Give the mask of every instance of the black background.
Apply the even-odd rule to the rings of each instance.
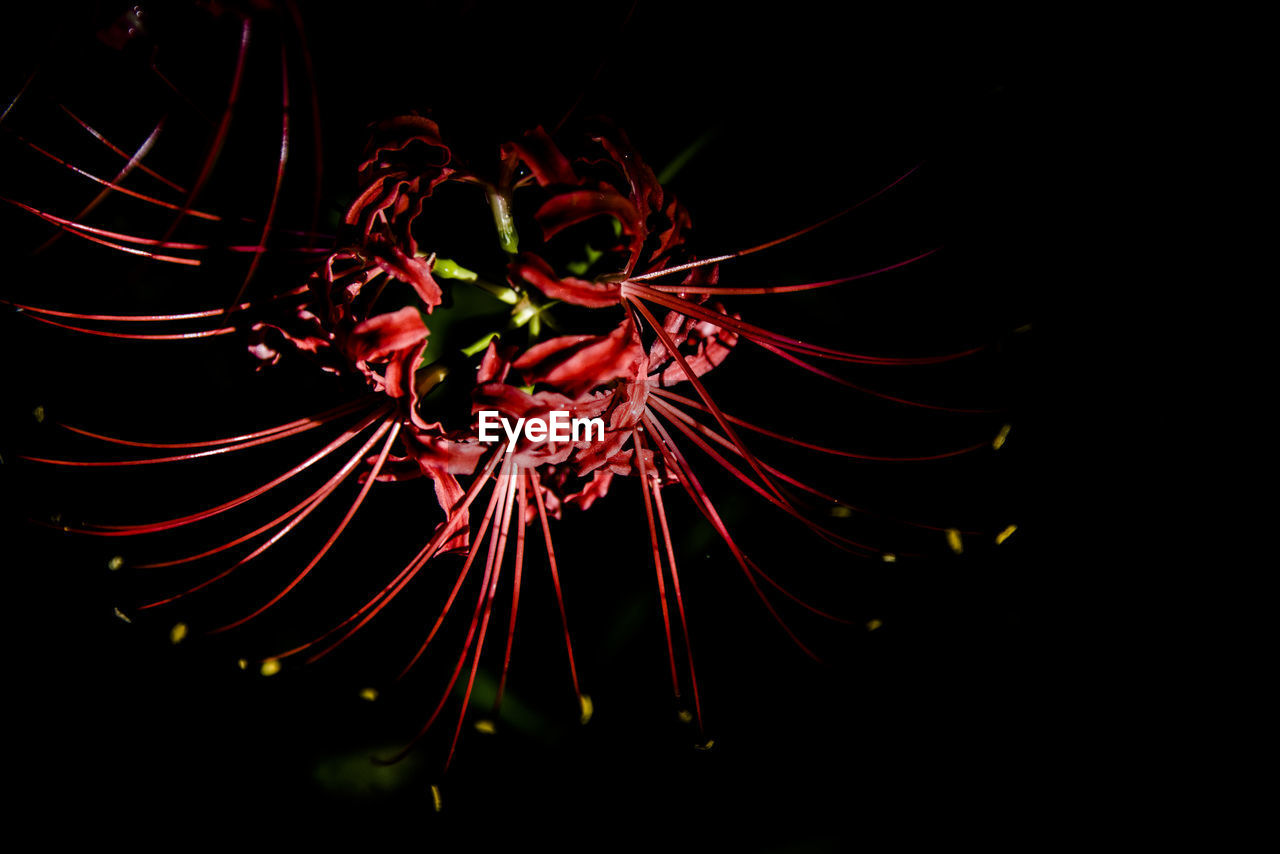
[[[556,531],[583,686],[596,702],[596,718],[578,729],[550,591],[535,547],[522,604],[510,690],[534,721],[485,738],[466,726],[453,768],[440,776],[443,742],[425,741],[393,787],[363,794],[322,784],[314,770],[341,757],[393,752],[433,707],[441,682],[430,668],[396,688],[390,682],[432,618],[439,590],[423,589],[331,662],[262,680],[234,662],[306,638],[405,562],[434,523],[434,497],[423,483],[380,487],[334,554],[259,629],[170,646],[166,632],[177,618],[205,627],[255,608],[327,532],[322,520],[253,578],[126,626],[110,614],[182,587],[139,571],[107,572],[111,555],[202,542],[174,536],[151,547],[87,541],[21,523],[24,518],[141,520],[225,500],[317,446],[298,443],[173,470],[56,471],[19,460],[24,452],[93,460],[105,451],[51,427],[58,420],[165,442],[258,428],[331,406],[350,391],[296,360],[259,374],[238,339],[158,344],[89,339],[5,315],[4,479],[15,503],[8,563],[9,693],[21,785],[34,811],[69,828],[176,846],[215,831],[246,832],[262,823],[290,842],[326,841],[351,828],[374,844],[495,847],[530,844],[791,851],[848,850],[879,839],[1056,836],[1073,720],[1053,614],[1064,574],[1041,535],[1043,442],[1035,404],[1047,395],[1034,323],[1048,279],[1045,190],[1056,151],[1035,59],[1053,46],[1045,23],[992,13],[791,4],[767,10],[656,2],[531,5],[369,3],[302,7],[313,54],[325,145],[322,227],[349,201],[366,124],[413,109],[434,116],[456,151],[479,162],[512,133],[565,116],[567,140],[591,114],[610,115],[657,169],[705,133],[711,136],[670,186],[692,212],[699,254],[729,252],[802,227],[872,193],[921,162],[920,172],[864,209],[792,244],[724,266],[725,282],[811,281],[875,268],[941,245],[941,253],[908,269],[840,288],[791,297],[740,297],[731,305],[748,319],[816,342],[899,356],[988,345],[983,354],[945,367],[865,369],[847,375],[877,388],[926,400],[1004,410],[998,415],[952,415],[901,409],[805,376],[743,343],[708,384],[726,408],[788,433],[874,453],[930,453],[989,439],[1005,421],[1014,425],[1006,448],[935,463],[857,464],[759,443],[766,458],[856,503],[885,513],[985,531],[955,557],[940,536],[873,519],[830,520],[854,537],[927,557],[885,565],[836,553],[691,455],[745,548],[795,591],[854,622],[836,627],[791,606],[782,613],[826,661],[816,665],[791,646],[687,502],[670,497],[712,751],[693,751],[698,733],[675,720],[639,495],[624,480],[589,514],[569,513]],[[230,75],[240,20],[170,3],[146,8],[149,36],[115,52],[92,38],[114,9],[72,4],[28,25],[6,64],[5,93],[40,71],[4,126],[101,174],[113,162],[49,106],[59,100],[134,147],[167,109],[174,116],[148,162],[189,182],[209,130],[144,70],[150,49],[184,94],[214,117]],[[242,256],[191,271],[132,261],[69,237],[32,256],[51,231],[25,213],[5,211],[6,297],[82,311],[185,310],[222,304],[244,274]],[[295,37],[268,12],[256,19],[242,102],[204,205],[261,215],[279,141],[279,45]],[[4,134],[4,195],[68,217],[98,191]],[[307,89],[294,54],[294,143],[282,217],[305,226],[313,181]],[[101,226],[154,234],[167,221],[136,202],[115,198],[98,210]],[[306,274],[284,260],[263,265],[256,289]],[[441,783],[447,810],[431,811],[430,783]],[[997,549],[991,535],[1013,521],[1020,530]],[[355,696],[367,684],[384,689],[374,705]]]

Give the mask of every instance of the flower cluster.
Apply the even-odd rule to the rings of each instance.
[[[491,177],[457,162],[432,119],[406,115],[377,125],[359,174],[360,191],[344,216],[351,242],[330,254],[300,297],[289,324],[256,323],[252,352],[267,362],[277,361],[284,346],[312,355],[326,371],[362,373],[372,391],[395,400],[403,425],[404,456],[391,456],[378,477],[395,480],[422,475],[433,480],[441,507],[447,514],[463,493],[457,476],[473,474],[488,449],[478,442],[474,414],[492,409],[512,418],[538,417],[564,410],[576,417],[605,419],[605,439],[572,443],[526,440],[515,450],[514,464],[541,473],[540,489],[553,517],[564,502],[585,508],[606,493],[614,476],[635,474],[633,433],[639,425],[652,387],[666,388],[686,381],[686,367],[699,377],[722,362],[739,339],[735,331],[669,310],[662,327],[680,356],[656,339],[646,348],[635,316],[622,298],[622,282],[684,260],[690,216],[633,149],[625,134],[607,126],[591,140],[597,151],[571,162],[541,127],[499,147]],[[451,181],[489,202],[503,258],[506,288],[491,288],[495,298],[513,304],[509,326],[538,317],[544,325],[555,302],[588,309],[586,322],[600,331],[551,337],[521,345],[506,342],[506,329],[494,329],[470,377],[471,421],[449,430],[425,397],[443,382],[456,382],[448,359],[427,358],[432,323],[445,299],[445,287],[466,287],[478,278],[453,260],[441,260],[451,235],[415,235],[415,224],[438,187]],[[553,265],[557,239],[572,238],[575,227],[599,224],[606,221],[605,245],[586,245],[587,261],[570,262],[563,273]],[[514,224],[528,198],[541,239],[536,247]],[[689,268],[685,284],[715,285],[719,275],[715,264]],[[399,293],[407,304],[392,308],[387,291]],[[648,471],[659,471],[652,450],[645,450]],[[717,302],[709,310],[725,314]]]
[[[934,411],[979,412],[887,395],[817,365],[817,361],[877,367],[936,364],[969,355],[981,348],[921,357],[866,355],[808,343],[746,321],[717,299],[821,289],[893,270],[929,256],[929,251],[875,270],[823,281],[754,287],[721,285],[720,264],[792,240],[860,206],[866,199],[794,233],[725,255],[697,259],[689,249],[690,215],[659,181],[620,130],[603,122],[572,158],[540,127],[499,146],[491,160],[471,163],[456,153],[433,120],[413,114],[377,124],[358,172],[358,190],[342,216],[344,229],[306,281],[228,308],[169,315],[97,315],[15,304],[36,320],[97,335],[152,340],[228,335],[249,328],[249,349],[264,367],[289,354],[310,358],[320,369],[358,381],[359,397],[324,412],[242,435],[183,443],[135,442],[70,428],[97,439],[134,448],[166,449],[161,457],[93,462],[28,457],[43,463],[77,466],[145,465],[227,454],[322,428],[339,431],[324,447],[271,479],[221,504],[168,519],[138,524],[85,524],[73,530],[97,537],[125,537],[179,529],[236,511],[325,461],[349,455],[334,475],[280,515],[195,554],[133,566],[160,567],[203,561],[259,539],[247,554],[181,591],[139,607],[144,611],[176,602],[211,586],[261,556],[324,504],[355,474],[359,492],[311,559],[265,603],[208,633],[231,631],[264,614],[305,580],[343,534],[377,482],[429,478],[443,516],[417,554],[368,599],[318,637],[260,660],[268,675],[294,655],[314,662],[335,650],[385,610],[433,559],[452,552],[465,558],[429,632],[400,675],[421,660],[460,598],[474,567],[483,572],[462,646],[441,700],[407,749],[433,725],[471,662],[453,737],[457,746],[512,541],[511,603],[497,699],[505,688],[519,601],[527,528],[540,528],[560,612],[570,675],[585,721],[592,703],[580,689],[549,521],[570,504],[586,511],[624,477],[640,486],[674,694],[691,700],[683,714],[702,725],[701,704],[664,489],[677,487],[725,545],[742,575],[777,623],[804,652],[813,656],[774,607],[778,595],[824,618],[837,619],[793,595],[743,551],[684,452],[694,447],[746,489],[836,547],[865,558],[895,560],[898,554],[830,527],[815,508],[863,511],[762,461],[740,437],[745,430],[816,453],[866,460],[928,460],[976,451],[988,441],[941,453],[887,458],[828,447],[766,429],[722,410],[701,381],[745,341],[826,380],[891,403]],[[552,412],[603,422],[604,430],[566,441],[547,434],[495,445],[480,441],[480,412],[545,421]],[[64,231],[119,249],[129,241],[164,250],[199,252],[208,247],[95,229],[19,204]],[[212,322],[219,326],[198,332],[143,334],[70,326],[66,321],[113,324]],[[944,534],[955,551],[965,531],[897,519],[903,527]],[[274,228],[268,220],[241,288],[243,293]],[[200,260],[146,251],[145,256],[162,263],[198,264]],[[473,229],[470,214],[488,210]]]

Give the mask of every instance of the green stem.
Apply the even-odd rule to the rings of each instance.
[[[513,254],[518,253],[518,238],[513,217],[511,213],[511,201],[509,192],[490,189],[487,194],[496,227],[498,231],[500,246],[506,253]]]

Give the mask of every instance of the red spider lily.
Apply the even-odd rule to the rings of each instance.
[[[885,460],[778,434],[722,410],[703,383],[744,340],[823,378],[894,403],[953,412],[983,412],[916,401],[866,388],[816,365],[818,361],[876,366],[933,365],[971,355],[980,348],[913,358],[860,354],[809,343],[751,323],[713,299],[830,287],[920,261],[928,252],[869,272],[800,285],[737,287],[720,284],[720,264],[793,239],[861,206],[903,180],[802,231],[727,255],[697,260],[686,245],[692,219],[616,129],[606,126],[571,160],[540,127],[499,148],[497,166],[489,172],[458,161],[433,120],[408,116],[378,124],[358,173],[361,187],[344,218],[349,236],[307,281],[266,299],[274,319],[255,322],[250,350],[264,365],[300,354],[325,371],[363,380],[365,395],[323,413],[233,437],[175,444],[125,441],[71,426],[73,431],[108,442],[162,451],[160,456],[96,462],[30,457],[39,462],[68,466],[132,466],[183,461],[247,450],[317,429],[341,428],[333,440],[298,464],[237,497],[201,511],[143,524],[87,524],[74,529],[95,537],[128,537],[185,528],[242,508],[331,457],[345,460],[328,480],[283,513],[199,553],[138,565],[153,568],[196,562],[257,541],[250,551],[183,590],[140,606],[141,612],[174,604],[221,581],[281,542],[355,474],[361,484],[345,512],[305,565],[271,596],[234,620],[207,629],[213,635],[236,629],[265,614],[302,584],[335,545],[377,482],[429,477],[443,516],[417,554],[371,597],[314,638],[262,658],[264,668],[298,657],[312,663],[325,657],[374,621],[436,559],[449,552],[466,556],[437,616],[399,675],[404,676],[427,654],[476,568],[481,577],[463,640],[440,700],[400,757],[440,719],[457,684],[464,684],[445,767],[451,762],[464,723],[505,567],[511,566],[510,598],[495,712],[504,692],[514,639],[529,525],[539,529],[558,602],[572,686],[586,721],[593,707],[580,688],[550,522],[569,504],[588,511],[621,477],[638,479],[657,584],[673,692],[691,704],[691,716],[702,729],[702,705],[664,489],[678,487],[727,547],[744,578],[780,627],[803,652],[817,658],[775,607],[779,596],[821,617],[839,621],[788,590],[742,550],[685,452],[696,447],[746,489],[839,549],[878,560],[897,557],[881,545],[858,541],[817,520],[803,496],[865,512],[765,462],[741,439],[740,428],[830,455]],[[458,184],[488,201],[505,264],[506,286],[485,281],[457,260],[443,260],[456,236],[419,229],[418,220],[444,184]],[[526,420],[559,411],[604,421],[603,436],[574,442],[525,438],[508,446],[481,443],[475,417],[483,410]],[[504,320],[462,353],[433,350],[434,334],[471,319],[447,297],[455,288],[479,288],[509,310]],[[38,319],[129,322],[195,320],[223,323],[217,310],[142,317],[78,314],[20,305]],[[573,305],[578,332],[542,339],[539,326],[559,322],[557,304]],[[443,411],[433,402],[458,384],[470,403],[464,411]],[[975,533],[902,520],[901,525],[952,537]],[[944,453],[891,458],[923,460],[977,451],[990,440]],[[585,261],[557,262],[589,235]],[[190,335],[225,335],[236,327],[219,325]]]
[[[311,86],[290,6],[244,6],[212,18],[222,48],[196,95],[163,44],[150,72],[174,97],[144,122],[113,122],[111,106],[51,97],[39,75],[0,125],[15,164],[56,173],[81,195],[4,177],[1,205],[42,250],[29,269],[77,257],[154,272],[151,290],[83,286],[69,303],[57,274],[4,288],[43,347],[69,340],[56,325],[125,341],[108,349],[191,364],[191,376],[112,375],[105,360],[76,363],[76,379],[151,386],[146,408],[163,415],[169,394],[203,395],[200,349],[237,371],[234,359],[262,368],[262,378],[210,391],[202,415],[181,429],[123,427],[125,403],[65,416],[52,407],[45,420],[120,450],[28,449],[43,486],[104,482],[120,513],[89,512],[90,524],[58,520],[131,571],[110,576],[125,617],[217,635],[211,652],[235,649],[265,673],[314,661],[374,663],[380,633],[394,633],[386,663],[437,691],[394,736],[406,749],[426,733],[452,744],[412,757],[445,760],[484,747],[459,734],[466,715],[492,718],[485,680],[491,672],[505,726],[518,720],[517,694],[543,666],[586,718],[594,695],[604,713],[586,735],[595,740],[619,719],[591,629],[612,613],[588,586],[641,560],[653,567],[652,641],[668,647],[651,662],[667,672],[682,718],[728,742],[734,726],[769,704],[727,710],[721,643],[755,669],[757,656],[739,653],[731,597],[759,597],[768,613],[805,653],[837,654],[822,632],[859,642],[839,624],[869,607],[804,577],[818,562],[810,545],[829,545],[865,562],[866,574],[931,566],[926,561],[879,567],[879,561],[973,546],[980,512],[904,510],[863,480],[891,467],[841,463],[985,455],[1004,417],[974,408],[975,399],[930,378],[974,370],[960,344],[907,361],[897,345],[864,344],[832,319],[843,288],[869,276],[877,291],[934,276],[956,256],[921,253],[933,244],[844,256],[824,270],[818,252],[884,215],[885,205],[911,207],[917,176],[891,172],[864,215],[831,225],[859,195],[813,190],[794,220],[778,214],[778,189],[859,171],[858,133],[829,147],[821,164],[774,156],[774,112],[764,105],[745,133],[723,135],[713,152],[740,147],[727,220],[748,234],[762,210],[784,224],[753,239],[717,233],[695,184],[675,183],[692,217],[613,126],[578,135],[557,109],[535,113],[530,132],[483,134],[442,109],[375,123],[362,155],[334,155],[324,193],[355,183],[341,210],[322,216],[320,172],[309,169],[312,92],[334,102],[333,90]],[[339,69],[369,106],[357,127],[386,109],[383,87],[418,85],[403,68],[465,68],[436,58],[455,33],[425,29],[412,47],[353,36],[341,40]],[[602,442],[478,442],[478,411],[495,409],[513,420],[561,410],[607,422]],[[940,426],[958,440],[877,442],[859,432],[881,417]],[[711,592],[685,525],[712,536],[732,574]],[[824,413],[845,426],[820,433],[749,407],[757,400]],[[132,477],[185,479],[147,511],[128,507]],[[311,368],[333,386],[301,385],[266,412],[251,383],[289,383]],[[743,256],[820,271],[806,279],[752,277]],[[773,312],[797,291],[828,297],[810,318]],[[715,125],[661,112],[673,142]],[[546,665],[527,653],[542,617],[552,621]],[[696,47],[704,65],[732,46],[728,32]],[[617,50],[645,81],[656,53]],[[478,115],[524,96],[498,90],[476,100]],[[646,122],[626,121],[645,152],[662,152]],[[583,523],[610,530],[589,548],[573,539]],[[738,503],[761,506],[768,525],[743,524]],[[413,503],[412,519],[389,525],[383,508]],[[113,51],[138,57],[149,36],[136,34]],[[130,343],[209,338],[177,349]],[[805,695],[763,680],[790,705]],[[732,400],[725,382],[752,389],[745,403]],[[390,109],[435,102],[430,89]],[[879,737],[855,711],[847,725]],[[815,458],[832,462],[831,473],[803,468]],[[686,96],[673,86],[665,97],[674,111]],[[557,598],[539,609],[538,583]],[[348,588],[324,603],[325,584]]]

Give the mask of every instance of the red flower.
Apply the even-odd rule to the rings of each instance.
[[[214,584],[271,548],[356,473],[359,493],[314,557],[267,602],[211,632],[222,633],[257,618],[294,590],[321,561],[378,482],[429,478],[443,517],[412,558],[379,591],[322,634],[265,659],[275,665],[286,658],[323,658],[375,619],[433,559],[452,550],[466,555],[445,603],[404,673],[425,654],[474,569],[483,575],[465,639],[438,705],[418,734],[420,738],[442,713],[465,667],[468,680],[453,734],[457,743],[504,570],[511,566],[513,599],[498,692],[505,686],[529,525],[540,531],[558,598],[561,590],[550,522],[569,504],[587,511],[622,479],[638,481],[646,513],[643,523],[657,578],[674,692],[689,699],[700,728],[702,713],[677,562],[664,499],[667,488],[679,488],[725,544],[746,581],[795,644],[812,655],[775,608],[779,595],[823,617],[831,617],[787,591],[741,549],[685,454],[695,447],[749,490],[826,541],[862,557],[891,557],[884,547],[859,542],[816,519],[804,499],[856,509],[762,461],[741,437],[746,430],[826,454],[874,459],[769,431],[723,411],[702,383],[745,340],[800,368],[860,392],[923,409],[947,409],[867,389],[817,364],[924,365],[956,359],[974,351],[916,358],[871,356],[810,344],[749,323],[719,301],[732,297],[824,288],[912,263],[915,257],[869,273],[798,285],[735,288],[720,284],[720,264],[792,239],[815,227],[730,254],[697,259],[687,244],[691,219],[618,130],[606,126],[575,159],[566,156],[541,127],[499,146],[492,171],[462,164],[429,118],[410,115],[378,124],[358,171],[359,189],[343,219],[348,230],[303,287],[286,290],[265,300],[272,316],[252,324],[250,350],[265,365],[299,354],[322,370],[360,380],[365,394],[328,412],[236,437],[175,445],[125,443],[182,452],[118,462],[88,463],[43,459],[63,465],[130,465],[176,461],[255,447],[319,428],[340,429],[336,438],[303,462],[236,498],[199,512],[141,525],[85,525],[82,533],[117,538],[187,527],[242,507],[340,451],[349,457],[328,481],[284,513],[211,549],[150,566],[194,562],[258,540],[252,552],[183,591],[143,606],[143,611],[172,603]],[[423,211],[444,184],[457,184],[490,205],[496,233],[494,258],[458,257],[453,248],[472,245],[455,234],[424,231]],[[548,419],[555,411],[602,422],[603,434],[573,439],[525,435],[495,445],[481,441],[477,415],[491,410],[514,419]],[[110,323],[137,319],[23,307],[47,323],[59,318]],[[572,683],[586,720],[591,702],[581,693],[566,620],[564,630]],[[481,310],[467,308],[454,290],[475,287],[494,298]],[[489,323],[480,340],[457,341],[458,329]],[[540,332],[570,317],[573,330],[546,339]],[[150,318],[157,321],[219,317],[219,311]],[[443,410],[437,400],[454,401],[468,398],[469,405]],[[482,277],[495,269],[505,286]],[[229,334],[235,328],[221,325],[207,334]],[[67,224],[67,229],[86,237],[87,227]],[[939,535],[943,528],[904,523]],[[536,234],[518,232],[532,221]]]

